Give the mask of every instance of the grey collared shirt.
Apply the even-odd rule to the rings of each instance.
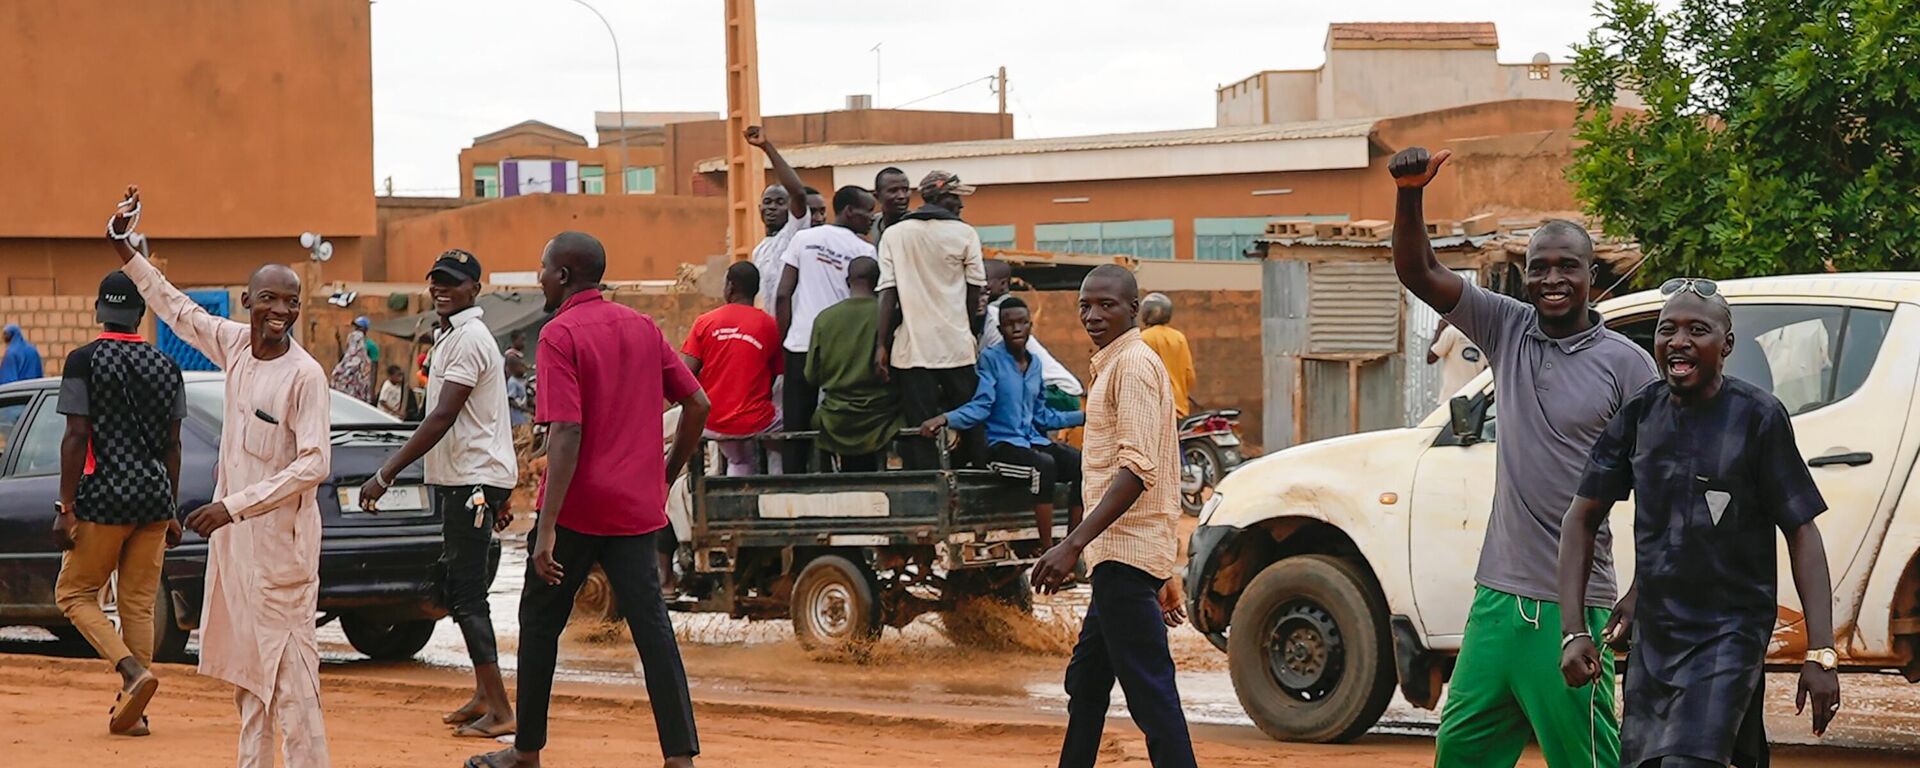
[[[1548,338],[1540,329],[1534,307],[1470,284],[1446,319],[1485,352],[1494,377],[1498,429],[1496,441],[1497,466],[1493,507],[1476,574],[1476,583],[1494,590],[1550,602],[1557,601],[1557,567],[1560,527],[1581,481],[1589,453],[1613,416],[1634,394],[1658,376],[1651,355],[1624,336],[1604,327],[1596,313],[1591,329],[1562,339]],[[1602,523],[1586,599],[1590,606],[1611,607],[1616,597],[1610,530]]]

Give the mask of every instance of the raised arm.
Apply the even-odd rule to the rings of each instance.
[[[153,309],[156,318],[164,322],[181,338],[223,369],[228,365],[228,346],[248,338],[248,328],[243,324],[213,316],[175,287],[126,239],[110,236],[109,240],[123,264],[123,271],[132,279],[146,303]],[[111,221],[109,232],[127,233],[137,222],[136,212],[141,204],[138,188],[130,186]]]
[[[789,196],[789,211],[791,216],[804,218],[810,216],[806,200],[805,184],[794,169],[786,162],[772,142],[766,138],[760,126],[749,126],[746,131],[746,140],[750,145],[760,148],[767,156],[778,180],[787,191]]]
[[[1411,147],[1396,154],[1388,164],[1397,188],[1397,198],[1392,240],[1392,247],[1395,270],[1402,284],[1418,298],[1443,314],[1454,310],[1464,289],[1464,280],[1440,264],[1426,235],[1424,208],[1424,189],[1451,156],[1451,150],[1443,150],[1432,156],[1422,147]]]

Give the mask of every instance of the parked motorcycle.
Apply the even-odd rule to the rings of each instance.
[[[1182,465],[1181,500],[1183,511],[1189,516],[1198,516],[1204,504],[1207,490],[1213,487],[1227,474],[1244,462],[1237,430],[1240,411],[1236,409],[1196,411],[1180,421],[1177,433],[1181,449]]]

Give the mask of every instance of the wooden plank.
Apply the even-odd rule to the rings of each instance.
[[[1349,434],[1360,432],[1361,408],[1361,402],[1359,390],[1360,373],[1363,362],[1359,360],[1350,360],[1348,364]]]

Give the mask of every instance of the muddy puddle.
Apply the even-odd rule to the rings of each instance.
[[[1045,714],[1065,714],[1066,699],[1060,682],[1088,595],[1084,587],[1058,595],[1037,597],[1034,617],[995,615],[970,617],[979,625],[960,630],[1001,635],[1004,641],[994,651],[954,644],[938,616],[923,616],[902,630],[891,630],[867,652],[857,655],[818,655],[801,649],[786,621],[750,622],[717,615],[674,613],[673,619],[696,698],[704,691],[727,694],[1009,709]],[[1849,675],[1842,678],[1846,707],[1823,743],[1871,748],[1920,749],[1920,688],[1892,675]],[[1232,689],[1225,655],[1185,626],[1170,636],[1184,708],[1191,722],[1251,726]],[[623,626],[602,626],[577,619],[563,642],[559,677],[564,680],[629,684],[641,680],[638,663]],[[500,642],[500,665],[516,670],[518,598],[526,565],[522,539],[510,538],[490,598]],[[1768,675],[1768,733],[1776,743],[1813,743],[1806,718],[1793,715],[1794,675]],[[1430,735],[1438,725],[1438,712],[1418,709],[1396,697],[1375,733]],[[469,667],[461,635],[450,622],[440,622],[419,663],[457,669]],[[319,630],[323,659],[330,664],[366,664],[335,623]],[[39,630],[0,629],[0,651],[21,650]],[[1113,700],[1116,715],[1124,715],[1124,696],[1116,687]]]

